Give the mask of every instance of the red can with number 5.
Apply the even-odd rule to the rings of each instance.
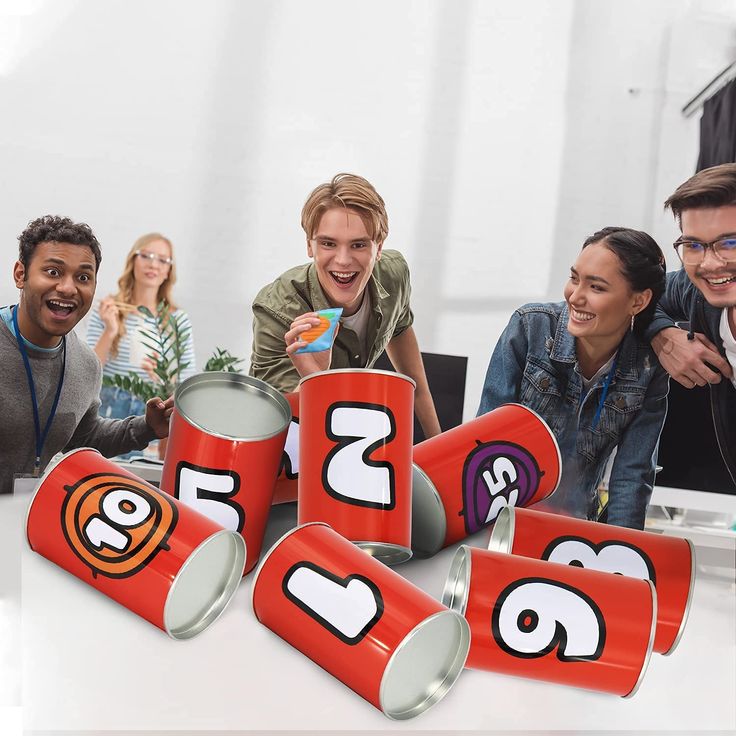
[[[238,532],[244,537],[247,547],[246,574],[258,561],[291,416],[289,404],[282,394],[258,379],[228,372],[207,372],[190,377],[177,387],[167,450],[162,473],[161,488],[227,529]]]

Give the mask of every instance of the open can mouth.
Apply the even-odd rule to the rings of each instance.
[[[261,380],[235,373],[223,372],[208,372],[193,375],[178,386],[175,393],[175,413],[192,426],[212,436],[244,442],[266,440],[279,434],[288,428],[292,417],[290,405],[283,395]]]
[[[470,626],[460,614],[450,610],[441,610],[422,621],[403,639],[392,655],[383,673],[379,694],[380,707],[384,714],[393,720],[404,720],[417,716],[445,697],[463,670],[470,646]]]
[[[511,553],[513,546],[515,526],[515,512],[514,507],[506,506],[499,513],[493,525],[488,545],[488,550],[494,552],[507,553]]]
[[[464,615],[466,610],[470,587],[471,567],[471,548],[466,545],[461,545],[456,552],[452,560],[447,579],[442,593],[441,602],[450,609]]]
[[[204,540],[190,555],[175,577],[165,603],[163,620],[166,632],[174,639],[188,639],[200,633],[217,619],[233,597],[242,578],[246,557],[246,545],[242,536],[235,532],[222,529]]]

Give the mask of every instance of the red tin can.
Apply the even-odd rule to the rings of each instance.
[[[254,567],[260,555],[263,537],[291,417],[289,405],[283,395],[261,380],[235,373],[209,372],[192,376],[177,387],[160,488],[226,528],[244,535],[247,547],[246,574]]]
[[[300,524],[316,521],[326,522],[342,535],[386,564],[397,564],[411,558],[412,451],[414,382],[404,375],[380,370],[348,369],[313,373],[300,381],[300,429],[298,517]]]
[[[417,556],[426,557],[476,532],[493,522],[500,510],[506,506],[527,506],[548,497],[557,488],[561,475],[561,460],[558,444],[548,425],[534,411],[520,404],[507,404],[414,446],[412,548]]]
[[[557,683],[625,696],[633,696],[640,683],[651,655],[656,623],[656,594],[651,582],[488,551],[461,545],[455,554],[442,597],[443,603],[464,614],[470,625],[472,638],[467,667]]]
[[[292,392],[283,395],[290,405],[292,417],[288,430],[281,466],[274,490],[272,504],[274,505],[297,501],[298,493],[299,461],[299,392]]]
[[[279,540],[265,556],[255,573],[252,589],[252,606],[259,621],[390,717],[399,720],[416,716],[444,697],[463,669],[470,642],[469,626],[461,615],[447,608],[392,570],[363,552],[325,524],[315,523],[294,528]]]
[[[166,632],[174,639],[191,638],[205,629],[220,615],[234,594],[241,579],[246,555],[245,545],[241,536],[226,530],[102,456],[97,450],[82,448],[68,453],[48,467],[30,504],[26,524],[26,535],[32,549]]]
[[[657,591],[657,626],[653,651],[664,654],[671,654],[681,638],[689,612],[693,590],[696,565],[694,549],[690,540],[589,521],[534,510],[506,508],[502,510],[494,525],[489,543],[490,550],[618,574],[652,581]]]

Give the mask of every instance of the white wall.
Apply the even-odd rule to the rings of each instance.
[[[28,220],[50,211],[90,222],[104,246],[99,294],[112,290],[130,245],[141,233],[159,229],[174,241],[179,271],[176,296],[193,319],[200,367],[216,345],[248,358],[251,338],[250,303],[258,288],[306,256],[298,214],[309,190],[339,171],[354,171],[368,177],[387,200],[391,232],[387,246],[402,249],[412,266],[416,327],[422,349],[470,356],[465,418],[474,414],[488,356],[513,307],[529,300],[559,299],[566,272],[584,236],[608,223],[641,227],[671,243],[672,226],[659,205],[673,187],[694,170],[698,121],[681,118],[679,107],[733,58],[734,7],[732,2],[676,0],[521,0],[413,0],[364,3],[312,0],[176,2],[172,0],[0,0],[0,166],[0,235],[8,273],[0,283],[0,303],[16,300],[10,277],[17,236]]]

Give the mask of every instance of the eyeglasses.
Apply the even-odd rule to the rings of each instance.
[[[685,265],[699,265],[704,261],[706,252],[708,248],[712,248],[715,256],[726,262],[736,262],[736,235],[715,240],[711,242],[701,242],[689,240],[678,239],[673,245],[681,262]]]
[[[152,253],[144,251],[139,250],[135,252],[135,256],[139,257],[151,263],[156,262],[162,266],[171,266],[173,263],[173,259],[169,257],[165,257]]]

